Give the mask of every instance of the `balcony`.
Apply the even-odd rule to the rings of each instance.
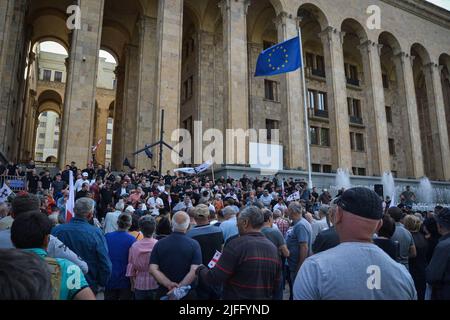
[[[350,124],[359,125],[359,126],[363,126],[363,119],[359,117],[355,116],[350,116]]]
[[[325,78],[326,77],[325,70],[317,69],[312,69],[311,72],[312,75],[315,76],[322,78]]]
[[[358,87],[360,87],[360,81],[357,79],[347,78],[347,84]]]
[[[329,118],[329,114],[328,110],[324,110],[314,109],[309,108],[309,116],[311,119],[320,120],[318,121],[328,120]]]

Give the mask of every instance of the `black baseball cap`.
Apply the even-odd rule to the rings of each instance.
[[[336,200],[336,204],[344,210],[355,215],[365,218],[375,220],[381,220],[383,216],[383,212],[382,201],[377,193],[367,188],[358,187],[356,188],[352,188],[347,190]]]

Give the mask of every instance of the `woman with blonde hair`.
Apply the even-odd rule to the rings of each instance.
[[[414,281],[417,292],[418,298],[420,300],[424,300],[425,296],[426,287],[425,272],[427,264],[426,256],[427,258],[428,245],[427,241],[424,236],[420,231],[422,225],[422,221],[416,216],[412,215],[407,215],[404,219],[404,225],[407,230],[410,231],[413,237],[417,252],[417,257],[409,259],[409,269]]]

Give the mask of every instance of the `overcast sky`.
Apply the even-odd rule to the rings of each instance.
[[[58,53],[67,55],[67,53],[64,47],[63,47],[57,43],[53,42],[46,42],[42,44],[41,45],[41,49],[42,51]],[[428,1],[444,8],[450,11],[450,0],[426,0]],[[102,50],[100,52],[100,57],[102,57],[106,58],[108,62],[116,63],[114,62],[116,62],[113,56],[107,52]]]

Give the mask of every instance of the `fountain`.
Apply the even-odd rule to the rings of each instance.
[[[425,177],[420,180],[420,184],[416,194],[417,200],[417,202],[426,204],[431,205],[435,204],[434,203],[433,189],[432,185],[430,181],[427,177]]]
[[[393,197],[395,198],[390,200],[392,200],[395,202],[397,201],[396,196],[396,192],[394,178],[391,172],[386,172],[383,174],[382,181],[385,199],[387,195],[388,196],[392,198]]]
[[[337,190],[339,190],[343,188],[346,189],[350,189],[352,186],[350,179],[350,174],[348,170],[340,169],[338,169],[337,172],[335,183]]]

